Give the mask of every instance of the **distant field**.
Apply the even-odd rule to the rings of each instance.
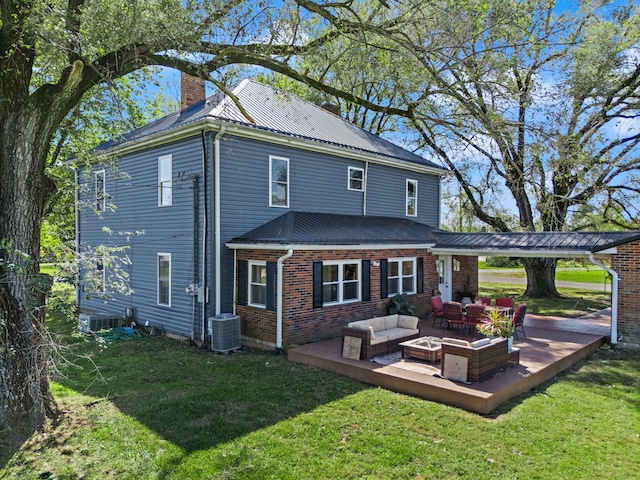
[[[586,283],[598,283],[603,284],[605,283],[610,284],[609,274],[594,265],[589,267],[558,267],[556,274],[556,280]],[[479,262],[479,270],[483,271],[490,270],[495,270],[500,272],[500,276],[506,276],[516,278],[525,278],[526,274],[523,268],[494,267],[486,265],[486,262]]]

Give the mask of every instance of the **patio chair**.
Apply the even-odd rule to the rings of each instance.
[[[514,333],[517,339],[517,328],[520,327],[524,336],[526,337],[526,334],[524,330],[524,320],[526,313],[527,308],[527,304],[520,304],[516,307],[513,318]]]
[[[485,305],[481,304],[466,304],[466,324],[467,328],[472,328],[475,334],[476,326],[484,321],[486,317]]]
[[[432,328],[434,327],[437,319],[441,320],[440,321],[440,325],[441,327],[444,320],[444,311],[442,299],[439,295],[431,297],[432,313],[433,319]]]
[[[451,325],[459,325],[461,330],[465,328],[466,318],[462,311],[462,306],[460,302],[449,301],[451,302],[444,302],[443,306],[444,312],[444,319],[447,323],[446,329],[449,329]]]
[[[490,297],[480,297],[480,302],[481,300],[482,305],[491,305],[492,301]]]
[[[507,307],[513,310],[514,306],[514,302],[513,298],[507,297],[498,297],[495,302],[495,306],[502,307]]]

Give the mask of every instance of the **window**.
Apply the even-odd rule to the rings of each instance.
[[[364,170],[360,168],[354,167],[349,167],[348,170],[349,175],[348,184],[348,189],[356,191],[364,191]]]
[[[158,253],[157,276],[158,280],[157,287],[157,301],[158,305],[171,306],[171,254],[165,253]]]
[[[415,180],[411,180],[407,179],[406,186],[406,216],[417,216],[417,196],[418,182]]]
[[[402,293],[411,294],[416,293],[416,258],[408,258],[406,259],[388,259],[387,270],[387,293],[389,297],[393,296],[398,293]]]
[[[322,266],[322,297],[324,305],[338,303],[344,303],[360,300],[360,262],[349,260],[348,261],[324,262]]]
[[[249,262],[249,305],[261,307],[266,307],[267,301],[267,269],[266,262]]]
[[[285,207],[289,207],[289,160],[285,158],[270,156],[270,206]]]
[[[95,205],[96,211],[101,212],[105,212],[105,202],[106,198],[105,189],[105,174],[104,170],[95,172]]]
[[[172,155],[166,155],[158,158],[158,206],[172,206]]]

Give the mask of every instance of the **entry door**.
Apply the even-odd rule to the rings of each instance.
[[[439,283],[438,288],[441,293],[441,297],[443,301],[452,301],[452,288],[451,284],[452,272],[452,255],[439,255],[437,262],[437,268],[439,279]]]

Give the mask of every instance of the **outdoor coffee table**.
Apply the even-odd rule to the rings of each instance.
[[[423,360],[430,363],[437,363],[441,358],[441,346],[442,338],[430,336],[426,336],[404,342],[399,344],[402,348],[402,357],[407,358]]]

